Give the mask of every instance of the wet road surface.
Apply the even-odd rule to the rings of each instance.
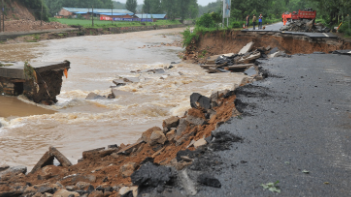
[[[277,58],[265,61],[261,66],[268,74],[268,78],[240,88],[236,90],[237,98],[242,104],[237,103],[237,109],[243,112],[242,118],[234,118],[217,129],[217,131],[229,131],[233,134],[243,138],[243,143],[234,143],[230,150],[216,152],[222,159],[222,164],[212,167],[211,173],[220,180],[222,187],[218,189],[207,187],[201,187],[197,196],[276,196],[271,191],[263,191],[261,184],[279,181],[278,185],[281,190],[280,196],[351,196],[351,180],[349,176],[351,172],[351,70],[350,62],[351,56],[343,56],[327,54],[312,54],[287,58]],[[304,169],[310,173],[303,173]]]

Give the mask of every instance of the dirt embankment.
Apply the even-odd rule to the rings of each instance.
[[[73,165],[66,159],[54,148],[49,149],[29,174],[25,175],[25,169],[11,168],[0,166],[0,195],[4,196],[12,194],[23,195],[45,196],[45,192],[60,196],[62,192],[66,194],[73,194],[73,196],[80,196],[77,194],[89,194],[89,196],[134,196],[123,192],[130,191],[136,186],[138,192],[145,192],[145,187],[149,187],[154,178],[149,178],[145,177],[140,179],[148,181],[141,184],[137,176],[151,176],[147,173],[143,174],[142,166],[147,162],[155,168],[159,165],[168,172],[171,173],[172,169],[164,166],[172,166],[173,169],[180,170],[188,166],[193,164],[194,154],[203,154],[204,150],[200,149],[206,146],[212,146],[213,149],[225,149],[229,143],[240,140],[230,136],[225,139],[217,138],[220,140],[216,141],[211,132],[226,121],[232,117],[238,115],[234,105],[235,96],[233,91],[229,91],[216,92],[209,98],[196,93],[191,95],[190,100],[192,108],[187,111],[184,117],[172,117],[163,121],[163,129],[156,127],[146,130],[136,144],[128,145],[113,145],[106,149],[100,149],[83,152],[83,157],[78,164]],[[53,165],[53,158],[55,157],[60,161],[61,165],[57,166]],[[166,184],[172,184],[170,180],[162,181],[163,186]],[[163,191],[164,188],[158,188],[157,191]]]
[[[279,33],[266,33],[252,32],[230,31],[223,32],[223,31],[208,33],[204,35],[200,35],[199,39],[193,41],[192,44],[187,47],[187,53],[184,55],[190,59],[201,56],[202,54],[206,54],[206,56],[229,53],[238,53],[243,46],[252,41],[254,44],[253,48],[264,47],[270,46],[272,48],[277,47],[288,54],[310,54],[314,52],[320,52],[329,53],[330,51],[347,49],[351,49],[351,43],[342,39],[336,38],[314,38],[298,35],[286,35]]]
[[[8,9],[6,9],[5,22],[5,32],[22,32],[29,31],[38,30],[57,29],[68,28],[68,26],[60,23],[58,22],[46,22],[36,21],[34,16],[33,15],[30,10],[20,3],[16,1],[6,1],[5,4]]]

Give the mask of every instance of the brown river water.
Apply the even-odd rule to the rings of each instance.
[[[230,73],[208,74],[197,65],[185,63],[178,64],[164,74],[130,73],[136,70],[145,70],[169,66],[172,61],[181,62],[177,54],[185,49],[183,47],[161,45],[182,40],[180,33],[184,28],[174,29],[139,32],[124,34],[96,36],[90,36],[44,41],[36,43],[28,43],[6,44],[0,45],[0,60],[15,61],[26,60],[47,62],[68,60],[72,63],[68,75],[68,79],[64,78],[61,94],[58,98],[59,102],[52,106],[45,106],[34,104],[22,96],[16,97],[6,97],[0,96],[0,122],[2,126],[0,130],[0,164],[15,165],[25,165],[31,169],[50,146],[55,146],[75,164],[80,157],[83,151],[96,148],[105,147],[112,144],[133,143],[140,137],[142,132],[153,126],[162,126],[162,120],[174,115],[181,117],[190,106],[189,99],[191,93],[196,92],[209,96],[215,91],[233,88],[234,84],[239,84],[245,75],[241,73]],[[124,96],[109,100],[85,100],[86,96],[91,92],[107,96],[111,91],[112,81],[119,76],[128,77],[140,77],[140,82],[118,88],[124,91],[133,92],[134,96]]]

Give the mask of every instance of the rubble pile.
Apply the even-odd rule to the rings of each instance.
[[[303,32],[316,32],[325,33],[330,32],[330,29],[322,24],[320,23],[315,23],[315,21],[313,20],[309,20],[303,19],[305,20],[298,20],[290,22],[288,25],[284,26],[280,29],[280,31],[284,31]]]
[[[244,46],[237,54],[232,53],[212,56],[207,59],[201,66],[202,68],[206,69],[208,73],[230,72],[243,72],[246,70],[251,70],[256,67],[254,63],[256,59],[263,58],[270,58],[282,56],[285,57],[290,56],[281,51],[277,48],[271,48],[270,46],[266,47],[258,47],[253,50],[253,41]]]
[[[31,171],[27,174],[27,168],[23,166],[14,167],[6,166],[0,166],[0,196],[36,196],[41,197],[58,196],[62,197],[93,196],[142,196],[147,193],[151,196],[162,196],[171,189],[178,196],[196,195],[198,185],[220,188],[221,184],[219,180],[215,178],[213,173],[200,169],[207,169],[218,163],[218,158],[208,158],[206,163],[200,162],[197,158],[207,152],[226,150],[233,142],[241,142],[242,139],[224,131],[212,132],[222,124],[234,116],[240,115],[234,105],[235,98],[234,91],[225,90],[213,93],[210,98],[194,92],[190,97],[190,108],[183,117],[171,117],[163,121],[162,128],[156,127],[151,128],[142,133],[141,137],[136,143],[128,145],[113,145],[83,152],[77,164],[73,165],[58,149],[51,147],[42,157]],[[198,176],[189,178],[185,170],[179,171],[187,167],[199,171]],[[185,187],[189,188],[181,194],[179,190]],[[60,163],[55,165],[54,159]]]

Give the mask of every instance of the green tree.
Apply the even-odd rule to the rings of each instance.
[[[130,11],[134,13],[134,14],[136,13],[137,1],[138,0],[127,0],[125,8]]]
[[[197,1],[198,0],[188,0],[190,1],[189,4],[188,12],[189,18],[192,18],[193,19],[197,17],[199,13],[199,7]]]
[[[144,0],[144,2],[142,10],[144,13],[151,13],[151,4],[152,4],[151,0]]]
[[[168,19],[172,19],[172,20],[176,18],[178,14],[179,10],[178,5],[177,7],[178,0],[162,0],[162,4],[163,10],[166,14]]]
[[[203,15],[197,20],[196,25],[199,26],[209,28],[209,27],[213,27],[215,26],[215,22],[214,22],[212,17],[211,14],[207,13]]]
[[[21,3],[31,11],[36,19],[38,20],[42,19],[46,21],[48,21],[49,15],[49,10],[44,1],[45,0],[19,0],[20,4]]]

